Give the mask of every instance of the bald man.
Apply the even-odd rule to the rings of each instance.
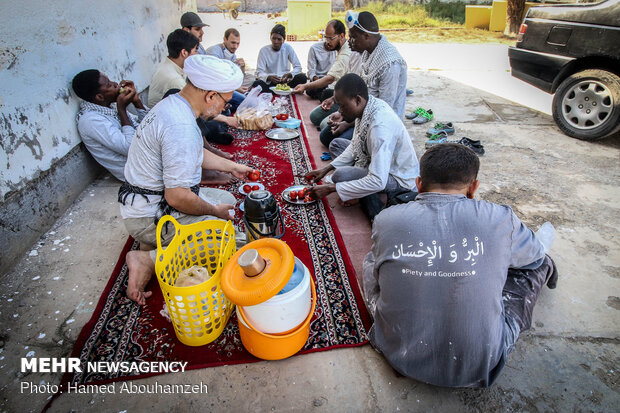
[[[168,214],[184,225],[211,219],[231,220],[229,210],[234,208],[235,197],[226,191],[212,188],[199,188],[202,168],[232,173],[236,178],[247,179],[250,168],[221,157],[203,148],[202,134],[196,123],[196,118],[210,119],[218,115],[228,103],[234,90],[240,86],[243,76],[239,68],[232,62],[205,55],[194,55],[185,60],[184,69],[188,84],[178,93],[163,100],[150,111],[138,128],[129,150],[125,171],[126,181],[119,191],[120,210],[125,226],[132,237],[140,242],[142,249],[153,249],[156,245],[157,237],[161,236],[162,245],[168,245],[174,236],[174,228],[165,228],[161,235],[156,233],[157,223],[162,216]],[[155,250],[151,251],[130,251],[126,258],[129,269],[127,296],[142,306],[151,293],[144,290],[154,271]]]

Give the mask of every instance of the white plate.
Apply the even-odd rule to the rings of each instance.
[[[276,140],[288,140],[293,139],[299,136],[299,132],[297,130],[286,128],[275,128],[267,131],[265,135],[269,138]]]
[[[252,186],[256,185],[260,186],[258,190],[262,190],[265,188],[263,184],[256,182],[245,182],[247,183],[243,183],[239,186],[238,191],[243,195],[249,195],[243,190],[243,186],[248,185]]]
[[[307,185],[295,185],[287,188],[282,192],[282,198],[287,202],[297,205],[306,205],[311,204],[316,202],[316,200],[312,200],[309,202],[307,202],[302,199],[301,200],[297,199],[294,200],[290,198],[289,193],[289,192],[294,190],[297,191],[300,189],[305,188],[303,187],[309,188],[309,186]]]
[[[287,96],[291,94],[292,92],[292,88],[289,90],[288,91],[278,90],[275,89],[275,86],[273,86],[269,88],[274,94],[281,96]]]

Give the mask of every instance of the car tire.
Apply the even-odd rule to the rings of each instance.
[[[608,71],[597,69],[589,69],[574,74],[565,79],[558,87],[553,98],[552,110],[554,120],[559,128],[566,134],[577,139],[593,141],[604,138],[620,130],[620,77]]]

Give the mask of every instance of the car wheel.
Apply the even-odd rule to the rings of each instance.
[[[605,70],[592,69],[572,74],[560,84],[554,96],[552,109],[555,122],[562,131],[569,136],[584,140],[597,140],[613,134],[620,129],[620,78],[616,75]]]

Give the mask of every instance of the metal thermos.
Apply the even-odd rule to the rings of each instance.
[[[244,203],[244,222],[246,230],[247,241],[248,243],[261,238],[281,238],[285,232],[284,222],[275,198],[269,191],[263,190],[257,190],[249,193],[246,197]]]

